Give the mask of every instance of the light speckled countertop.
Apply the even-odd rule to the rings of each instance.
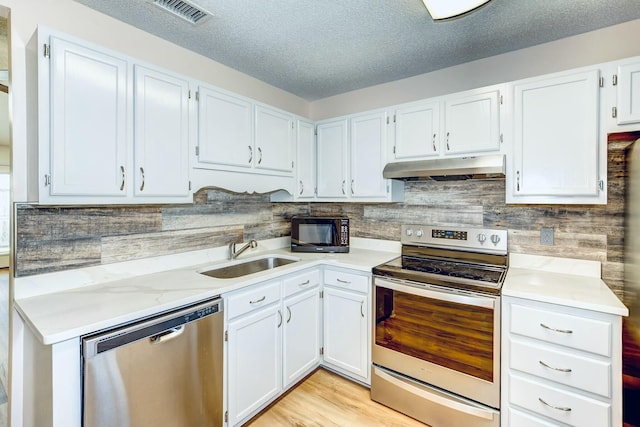
[[[372,268],[399,255],[401,243],[368,239],[352,238],[350,254],[323,254],[291,253],[288,247],[288,239],[282,238],[261,242],[258,249],[247,251],[237,262],[269,254],[299,258],[300,261],[270,270],[234,279],[217,279],[202,275],[199,271],[230,262],[225,259],[226,247],[142,260],[14,279],[14,285],[16,290],[15,307],[40,341],[46,346],[208,299],[286,274],[321,265],[341,267],[370,273]],[[529,299],[625,316],[629,311],[600,278],[600,262],[515,254],[511,254],[509,270],[503,288],[503,295]]]
[[[509,268],[502,291],[502,295],[522,298],[623,316],[628,316],[628,309],[600,278],[600,263],[596,261],[591,261],[516,254],[511,254]]]
[[[370,273],[372,268],[399,255],[401,245],[395,242],[373,241],[369,239],[352,239],[350,253],[346,254],[293,253],[283,244],[284,240],[274,242],[261,242],[256,250],[247,251],[236,262],[268,254],[299,258],[300,261],[262,272],[234,279],[216,279],[198,273],[214,265],[229,263],[224,257],[226,249],[212,253],[196,252],[175,257],[159,257],[155,259],[129,263],[125,266],[111,265],[16,279],[16,301],[15,308],[45,346],[201,301],[254,284],[308,268],[321,265],[342,267]]]

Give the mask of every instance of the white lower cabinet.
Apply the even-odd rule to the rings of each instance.
[[[283,385],[285,389],[294,384],[319,364],[321,341],[320,331],[321,311],[319,286],[320,282],[320,273],[318,269],[293,276],[283,281],[284,294],[283,313],[285,317],[283,333]]]
[[[502,427],[552,426],[599,427],[620,426],[622,422],[621,316],[505,296],[503,302],[502,379]]]
[[[226,309],[229,320],[225,337],[228,343],[227,350],[228,417],[229,425],[236,425],[279,394],[282,388],[281,341],[282,314],[280,304],[280,281],[253,287],[249,290],[229,297],[226,303]]]
[[[366,384],[370,384],[370,329],[369,325],[370,291],[370,276],[357,274],[343,270],[331,269],[325,269],[324,276],[324,316],[323,325],[324,339],[323,350],[324,364],[339,372]]]
[[[251,418],[288,388],[314,369],[319,364],[320,342],[320,306],[319,299],[320,269],[312,269],[237,291],[225,296],[227,323],[225,338],[227,346],[226,409],[225,420],[229,426],[239,425]]]

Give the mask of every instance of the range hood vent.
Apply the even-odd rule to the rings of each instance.
[[[203,22],[212,15],[203,9],[185,0],[152,0],[152,3],[162,9],[194,25]]]
[[[481,156],[454,158],[443,158],[415,161],[387,163],[383,171],[383,178],[388,179],[415,180],[431,179],[441,181],[450,180],[505,178],[505,155],[486,155]]]

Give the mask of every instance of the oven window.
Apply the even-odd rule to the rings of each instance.
[[[493,343],[494,309],[424,297],[376,286],[376,311],[375,344],[380,346],[488,381],[493,381]]]

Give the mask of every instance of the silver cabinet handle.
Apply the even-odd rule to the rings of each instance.
[[[260,303],[261,302],[265,300],[266,298],[266,296],[264,296],[256,300],[252,300],[248,302],[253,305],[254,304]]]
[[[355,195],[354,184],[354,179],[352,179],[351,182],[351,194],[354,195]]]
[[[565,412],[569,412],[573,409],[569,407],[565,407],[555,406],[548,403],[541,398],[538,398],[539,401],[545,405],[553,409]]]
[[[341,278],[336,278],[336,281],[340,283],[347,284],[351,284],[351,282],[349,281],[339,279]]]
[[[436,134],[434,133],[432,139],[432,143],[434,153],[436,150],[437,152],[436,143]]]
[[[288,318],[286,322],[287,323],[289,323],[291,319],[292,315],[291,311],[289,306],[285,307],[287,308],[288,314]]]
[[[553,328],[548,326],[543,323],[540,323],[540,326],[545,329],[555,332],[566,334],[571,334],[574,332],[571,330],[559,329]]]
[[[120,191],[123,191],[125,186],[125,168],[121,164],[120,169],[122,181],[121,182]]]
[[[142,180],[140,188],[140,191],[142,191],[144,190],[145,182],[145,177],[144,168],[142,167],[140,167],[140,169]]]
[[[539,363],[541,365],[546,368],[557,371],[569,373],[573,371],[572,370],[571,368],[559,368],[551,366],[540,360]]]
[[[261,147],[258,147],[258,156],[259,154],[258,160],[258,164],[261,164],[262,158],[263,157]]]
[[[300,187],[299,195],[302,195],[304,191],[304,187],[303,182],[302,180],[299,181]]]
[[[450,150],[449,140],[450,132],[447,132],[446,137],[446,143],[447,151],[451,151]]]
[[[364,300],[363,302],[362,300],[360,308],[361,310],[361,315],[363,319],[365,316],[363,309],[364,304]]]
[[[277,327],[280,328],[282,324],[283,318],[282,314],[280,310],[278,310],[279,320],[279,325],[278,323]]]
[[[298,286],[301,287],[305,287],[309,285],[310,284],[310,280],[306,280],[306,281],[299,284]]]
[[[343,180],[342,183],[342,194],[345,195],[346,195],[345,188],[346,180]]]
[[[516,172],[517,180],[517,191],[520,191],[520,171],[518,171]]]
[[[253,148],[250,146],[248,146],[249,150],[249,160],[248,162],[249,164],[252,163],[253,157]]]

